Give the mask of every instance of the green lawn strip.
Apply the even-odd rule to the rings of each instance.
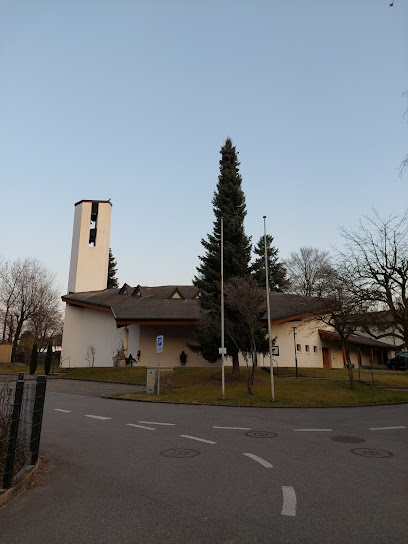
[[[22,372],[26,375],[29,375],[30,371],[29,365],[26,365],[18,363],[12,363],[10,366],[5,364],[0,364],[0,375],[5,374],[9,375],[10,374],[14,375]],[[35,375],[44,375],[44,363],[38,363]],[[55,372],[59,368],[57,363],[55,366]],[[52,366],[51,369],[52,371]]]
[[[95,367],[93,368],[81,368],[73,369],[60,377],[65,378],[72,378],[84,380],[136,384],[146,384],[146,367],[122,367],[118,368],[106,367]]]
[[[335,381],[282,378],[276,378],[276,400],[272,404],[270,393],[270,381],[262,378],[262,372],[256,378],[254,389],[254,395],[248,395],[245,382],[226,382],[226,400],[221,399],[221,384],[210,380],[206,383],[187,385],[173,390],[172,394],[151,395],[132,393],[126,393],[112,396],[119,398],[177,403],[207,404],[236,406],[301,407],[354,406],[408,402],[408,392],[387,391],[374,389],[363,383],[355,383],[355,389],[351,391],[346,381]]]
[[[374,381],[385,385],[389,387],[408,387],[408,372],[404,372],[398,371],[373,369]],[[308,377],[332,379],[343,379],[348,380],[348,373],[347,369],[332,369],[310,368],[299,368],[299,375],[302,377]],[[360,376],[361,380],[371,383],[372,378],[372,374],[370,370],[360,369]],[[353,369],[354,380],[358,380],[359,374],[357,369]]]

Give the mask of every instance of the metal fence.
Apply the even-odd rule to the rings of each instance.
[[[28,465],[36,465],[38,458],[47,376],[25,376],[21,373],[17,375],[6,375],[0,376],[0,490],[10,488],[15,476]]]

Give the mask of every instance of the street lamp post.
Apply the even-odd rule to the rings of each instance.
[[[297,357],[296,334],[296,327],[292,327],[293,331],[294,338],[294,342],[295,360],[296,374],[296,378],[298,378],[298,366]]]

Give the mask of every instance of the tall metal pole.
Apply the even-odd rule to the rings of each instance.
[[[157,388],[157,393],[159,396],[160,392],[160,354],[158,354],[158,365]]]
[[[225,379],[224,358],[225,338],[224,333],[224,280],[223,251],[224,251],[223,246],[223,217],[221,217],[221,337],[222,359],[222,399],[225,399]]]
[[[274,381],[273,371],[272,350],[272,345],[271,322],[270,307],[269,284],[268,257],[267,250],[266,224],[266,216],[263,216],[264,222],[264,234],[265,256],[265,266],[266,284],[267,306],[268,327],[269,341],[270,370],[271,382],[271,398],[273,402],[275,400]]]
[[[293,331],[294,338],[294,342],[295,358],[296,374],[296,378],[298,378],[298,366],[297,357],[296,334],[296,327],[292,327]]]

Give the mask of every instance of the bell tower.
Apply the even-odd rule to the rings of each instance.
[[[109,200],[81,200],[75,204],[75,208],[70,265],[68,288],[69,293],[93,291],[106,289],[107,281],[110,240],[111,213],[112,205]]]

